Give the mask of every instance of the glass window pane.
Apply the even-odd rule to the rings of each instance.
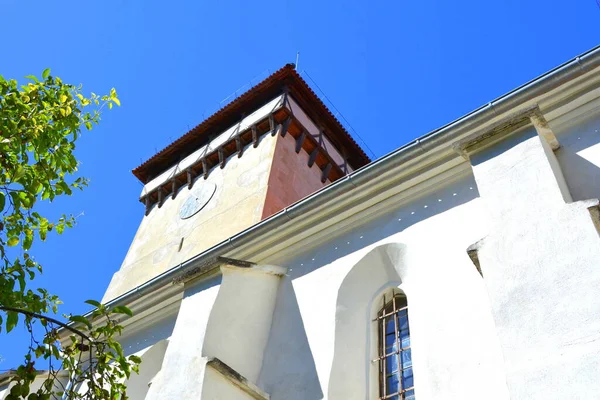
[[[396,354],[393,355],[386,358],[387,362],[386,363],[386,374],[390,375],[393,371],[394,372],[398,371],[398,358]]]
[[[402,333],[400,339],[401,348],[405,348],[410,347],[410,336],[408,335],[402,336]]]
[[[393,334],[395,333],[395,329],[394,320],[393,316],[389,317],[388,317],[384,320],[386,320],[386,334]]]
[[[409,388],[414,386],[413,372],[411,367],[407,369],[402,371],[402,387],[405,388]]]
[[[414,389],[412,390],[408,390],[410,391],[405,392],[404,396],[404,400],[415,400],[415,398]]]
[[[398,392],[399,388],[399,381],[398,376],[399,375],[395,374],[394,375],[387,377],[387,386],[386,384],[387,393],[385,394],[392,394]]]
[[[396,335],[393,333],[386,335],[386,347],[389,347],[396,344]]]
[[[410,334],[408,316],[408,312],[406,308],[406,298],[397,296],[394,301],[387,302],[384,308],[379,315],[395,313],[378,322],[379,326],[384,332],[380,332],[379,341],[383,341],[380,346],[384,348],[385,354],[390,354],[380,364],[380,373],[386,381],[385,393],[380,394],[383,397],[387,395],[391,396],[386,400],[415,400],[414,389],[412,389],[414,383],[412,365],[412,355],[410,347]],[[398,390],[407,388],[410,389],[403,394],[399,394]],[[400,311],[399,308],[405,308]]]
[[[411,350],[412,349],[408,349],[401,352],[402,368],[402,369],[406,369],[410,367],[412,367]]]

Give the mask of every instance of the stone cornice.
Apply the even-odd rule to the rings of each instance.
[[[547,141],[553,150],[558,149],[560,145],[556,137],[550,128],[538,105],[537,104],[518,111],[505,117],[489,126],[481,129],[477,129],[469,135],[459,140],[452,145],[453,149],[467,160],[474,154],[486,149],[505,139],[526,126],[534,126],[539,135],[543,140]]]

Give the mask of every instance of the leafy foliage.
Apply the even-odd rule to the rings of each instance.
[[[41,79],[28,75],[28,82],[20,87],[15,80],[7,80],[0,76],[0,332],[9,333],[21,322],[30,333],[31,341],[23,364],[14,371],[13,385],[7,398],[48,399],[54,394],[75,399],[126,399],[124,379],[137,370],[140,360],[134,356],[126,357],[115,337],[123,330],[114,316],[118,314],[131,315],[131,311],[123,306],[111,310],[95,301],[88,301],[95,309],[88,317],[76,315],[66,316],[68,324],[49,316],[57,313],[60,300],[43,288],[31,289],[35,277],[42,273],[42,267],[30,253],[35,241],[44,241],[51,232],[62,234],[65,229],[73,227],[76,219],[71,215],[63,215],[54,222],[40,214],[38,205],[45,201],[52,202],[56,197],[68,195],[87,186],[89,180],[77,176],[78,161],[74,153],[77,140],[83,128],[90,130],[99,123],[102,110],[121,104],[113,88],[108,95],[84,97],[79,87],[64,83],[45,69]],[[49,372],[42,387],[34,393],[30,393],[30,387],[37,374],[34,364],[40,358]],[[69,373],[71,384],[65,388],[56,377],[61,368]],[[71,333],[70,338],[63,338],[65,332]]]

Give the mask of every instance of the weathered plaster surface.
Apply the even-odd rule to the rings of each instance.
[[[199,213],[188,219],[183,220],[179,218],[180,207],[189,195],[190,190],[186,186],[182,187],[175,198],[168,197],[159,209],[156,205],[143,219],[120,270],[114,276],[104,297],[104,302],[140,285],[152,278],[261,220],[276,139],[270,135],[264,135],[258,147],[248,146],[240,159],[235,154],[228,159],[225,168],[214,167],[211,171],[206,181],[216,184],[217,188],[213,198]],[[205,180],[198,176],[194,185],[201,185]]]
[[[484,278],[491,301],[496,327],[504,355],[508,387],[512,398],[524,399],[571,398],[595,398],[600,388],[600,382],[596,379],[600,363],[600,300],[597,295],[600,284],[600,239],[588,208],[598,200],[565,203],[563,199],[567,198],[560,171],[552,168],[555,163],[554,155],[536,135],[525,133],[492,149],[472,157],[474,173],[483,199],[487,206],[493,228],[480,244],[478,254]]]
[[[568,183],[569,190],[574,200],[585,200],[595,198],[600,198],[600,103],[593,105],[592,109],[585,114],[581,120],[569,121],[561,124],[557,121],[555,131],[560,140],[561,146],[555,153],[560,163],[564,175]]]
[[[201,394],[207,398],[230,398],[228,397],[213,397],[213,393],[219,393],[223,384],[233,385],[206,365],[213,358],[217,358],[253,384],[257,381],[261,368],[266,345],[270,333],[272,317],[281,274],[285,273],[285,269],[278,267],[260,266],[249,268],[221,266],[222,281],[213,280],[211,285],[188,283],[164,362],[164,366],[159,379],[151,388],[148,399],[177,398],[196,398]],[[227,393],[232,393],[233,398],[248,398],[246,394],[241,394],[239,388],[235,388],[218,395],[223,396]]]
[[[163,362],[162,372],[157,380],[151,386],[146,399],[194,399],[201,398],[202,388],[202,378],[206,370],[206,360],[202,351],[209,317],[218,293],[221,277],[216,277],[201,284],[185,288],[184,296]]]
[[[413,340],[413,358],[417,397],[428,399],[504,399],[508,398],[499,343],[496,335],[483,280],[464,251],[471,243],[487,233],[489,227],[472,178],[466,177],[411,203],[400,206],[386,215],[353,228],[352,232],[333,239],[287,262],[305,330],[298,333],[299,340],[306,334],[315,363],[321,389],[328,399],[372,398],[377,395],[377,384],[372,381],[378,370],[371,360],[376,357],[373,333],[372,310],[384,288],[399,286],[406,292],[410,309],[409,315]]]
[[[296,142],[294,138],[289,134],[284,137],[278,136],[273,161],[270,172],[267,193],[262,218],[266,218],[299,200],[315,192],[328,184],[330,182],[321,183],[322,171],[315,163],[310,168],[308,165],[309,155],[302,149],[297,155],[295,150]]]

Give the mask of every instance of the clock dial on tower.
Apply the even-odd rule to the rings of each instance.
[[[208,182],[203,182],[203,183],[194,187],[189,195],[180,208],[179,215],[181,219],[188,219],[204,208],[212,198],[216,190],[216,184]]]

